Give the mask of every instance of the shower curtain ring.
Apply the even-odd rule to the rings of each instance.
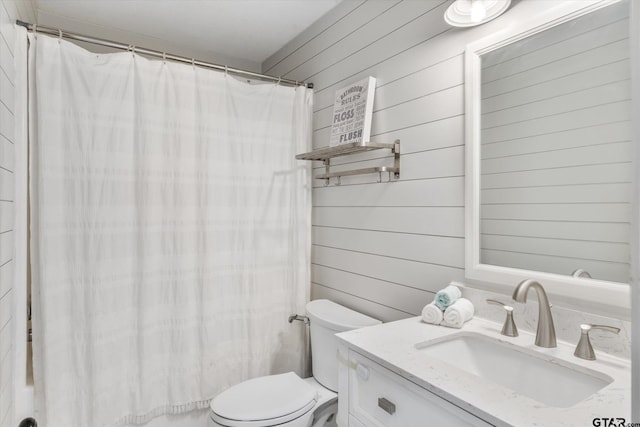
[[[280,85],[281,81],[281,76],[278,77],[277,85]]]
[[[229,75],[228,74],[228,67],[227,65],[223,66],[225,67],[224,73],[225,71],[225,76]]]
[[[163,52],[162,54],[163,62],[166,62],[166,52]]]
[[[61,41],[62,39],[63,34],[61,29],[58,29],[59,35],[59,41],[60,43],[60,39]]]

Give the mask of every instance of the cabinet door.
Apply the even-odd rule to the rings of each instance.
[[[352,368],[349,372],[349,403],[350,421],[354,418],[366,427],[415,427],[468,426],[489,426],[491,425],[432,393],[416,385],[378,364],[350,349],[349,356]],[[358,425],[350,422],[350,426]]]

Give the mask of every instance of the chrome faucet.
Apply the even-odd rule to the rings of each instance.
[[[551,312],[551,307],[545,291],[540,283],[532,279],[528,279],[519,283],[514,291],[512,298],[517,302],[526,303],[528,290],[532,288],[536,290],[539,308],[539,313],[535,345],[547,348],[557,347],[555,329]]]

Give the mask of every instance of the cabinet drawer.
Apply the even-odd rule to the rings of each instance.
[[[432,393],[416,385],[378,364],[350,349],[349,358],[355,368],[349,370],[349,411],[351,416],[367,427],[395,427],[460,426],[489,426],[491,425]]]

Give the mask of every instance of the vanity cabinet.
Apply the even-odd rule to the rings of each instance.
[[[340,392],[341,400],[345,395],[347,402],[341,403],[341,411],[348,408],[348,427],[414,427],[437,426],[491,426],[484,421],[417,385],[353,350],[349,348],[347,369],[342,369],[341,375],[347,375],[347,380],[342,379],[341,384],[349,389],[347,393]],[[347,417],[342,417],[343,424]]]

